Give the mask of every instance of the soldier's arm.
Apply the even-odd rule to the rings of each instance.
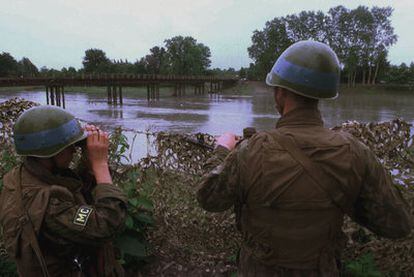
[[[389,238],[399,238],[408,235],[411,231],[411,217],[408,205],[402,196],[399,190],[394,184],[390,175],[375,156],[369,149],[365,148],[365,156],[360,158],[366,161],[362,180],[362,184],[360,192],[354,207],[354,213],[352,216],[355,221],[381,236]]]
[[[116,186],[112,184],[98,184],[94,189],[92,193],[95,203],[94,205],[81,205],[74,199],[72,194],[67,191],[63,188],[55,187],[51,190],[50,200],[44,219],[43,230],[52,236],[62,238],[77,243],[94,245],[103,243],[110,240],[119,232],[123,229],[126,216],[126,207],[127,199],[123,192]]]
[[[236,188],[238,184],[238,180],[239,176],[238,172],[237,149],[231,152],[223,146],[218,146],[214,151],[213,155],[204,166],[205,173],[200,182],[197,193],[197,199],[203,209],[212,212],[219,212],[227,210],[233,206],[237,197]]]

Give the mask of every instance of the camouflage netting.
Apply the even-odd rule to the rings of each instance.
[[[202,175],[202,166],[207,159],[211,156],[214,145],[214,137],[208,134],[199,133],[190,135],[174,134],[160,132],[157,136],[157,148],[159,165],[164,169],[174,170],[183,173],[194,175]]]
[[[12,128],[14,123],[22,112],[30,108],[39,104],[17,97],[16,97],[0,104],[0,144],[6,143],[11,146],[12,141],[10,140],[10,136],[12,132]]]
[[[414,214],[414,149],[413,138],[410,134],[411,125],[399,119],[396,119],[388,122],[363,124],[358,122],[347,122],[338,127],[333,128],[336,130],[341,130],[349,132],[370,147],[381,161],[392,173],[395,182],[401,190],[405,198],[410,205],[412,214]],[[344,254],[344,258],[349,260],[353,259],[362,254],[370,252],[373,254],[379,268],[386,272],[414,272],[414,263],[412,258],[414,254],[414,238],[413,234],[404,239],[396,240],[391,240],[378,237],[366,229],[359,226],[347,218],[344,226],[344,230],[348,237],[348,244]]]
[[[230,212],[219,214],[206,213],[199,208],[194,197],[195,187],[202,171],[202,165],[211,155],[214,138],[210,135],[201,133],[192,135],[174,134],[161,132],[156,135],[157,156],[148,156],[138,163],[141,168],[155,168],[159,174],[154,184],[154,214],[158,226],[150,232],[149,236],[154,245],[154,252],[164,263],[152,271],[151,276],[158,276],[170,271],[186,271],[189,265],[202,268],[207,274],[214,272],[231,272],[234,268],[234,260],[228,258],[236,253],[239,238],[234,227],[234,215]],[[349,132],[369,146],[392,173],[395,180],[410,205],[414,207],[413,139],[410,135],[410,124],[397,119],[389,122],[364,124],[357,122],[347,122],[333,129]],[[378,237],[347,219],[343,229],[348,236],[348,245],[345,251],[345,260],[353,259],[363,253],[372,252],[380,269],[386,272],[414,272],[414,263],[412,259],[414,252],[414,243],[413,236],[401,240],[393,241]],[[1,124],[0,139],[4,150],[12,151],[10,139],[11,125],[22,111],[36,104],[22,99],[12,99],[0,105]],[[3,164],[0,167],[0,178],[5,174]]]

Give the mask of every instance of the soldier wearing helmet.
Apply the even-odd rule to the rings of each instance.
[[[275,129],[257,133],[251,138],[236,145],[236,138],[234,134],[227,133],[219,137],[213,157],[204,165],[207,172],[201,180],[196,198],[206,211],[219,212],[235,207],[237,225],[243,237],[239,258],[239,276],[340,276],[340,253],[346,243],[341,229],[345,215],[377,234],[389,238],[399,238],[410,234],[411,224],[408,207],[397,189],[393,186],[391,178],[375,156],[368,148],[347,133],[333,131],[324,127],[317,100],[335,98],[338,94],[340,68],[337,56],[329,46],[315,41],[300,41],[287,48],[276,61],[266,80],[267,85],[272,86],[277,111],[281,114]]]
[[[86,125],[84,130],[73,116],[61,108],[46,106],[38,106],[25,111],[17,120],[14,127],[14,142],[17,153],[24,157],[24,162],[6,174],[3,180],[4,185],[0,198],[0,218],[5,246],[9,255],[16,263],[19,276],[123,276],[123,270],[116,260],[111,242],[115,234],[122,230],[126,214],[126,197],[118,187],[113,184],[108,165],[108,134],[91,125]],[[86,166],[85,172],[76,173],[68,168],[77,146],[81,146]]]

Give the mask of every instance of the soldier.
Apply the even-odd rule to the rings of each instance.
[[[123,276],[123,269],[116,261],[111,240],[123,227],[126,215],[126,197],[120,189],[113,184],[108,166],[108,134],[91,125],[87,125],[84,131],[77,120],[69,113],[57,107],[39,106],[27,110],[19,117],[14,126],[14,140],[16,151],[19,155],[24,156],[24,162],[5,175],[3,189],[0,199],[0,222],[2,226],[4,242],[9,256],[15,261],[20,276]],[[87,170],[81,177],[68,168],[76,149],[76,146],[82,146]]]
[[[236,220],[243,237],[239,258],[239,276],[339,276],[340,266],[340,252],[346,242],[341,229],[345,213],[353,220],[377,234],[389,238],[399,238],[408,235],[411,230],[410,214],[406,203],[393,185],[391,178],[370,149],[348,133],[338,132],[325,128],[318,107],[318,99],[336,98],[338,94],[340,68],[336,54],[325,44],[313,41],[301,41],[292,45],[282,53],[267,76],[266,83],[273,88],[276,107],[281,116],[275,129],[258,133],[236,146],[236,138],[234,134],[227,133],[219,137],[213,156],[204,166],[207,171],[200,183],[196,199],[206,211],[220,212],[235,206]]]

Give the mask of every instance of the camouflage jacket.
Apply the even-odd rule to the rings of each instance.
[[[34,227],[50,276],[82,276],[78,266],[82,265],[83,274],[90,276],[123,276],[123,269],[116,261],[111,241],[118,232],[123,228],[126,215],[126,197],[120,189],[112,184],[99,184],[90,191],[86,192],[81,189],[85,187],[79,177],[69,170],[52,173],[46,170],[35,161],[27,159],[23,165],[15,168],[4,177],[4,187],[0,197],[0,222],[3,228],[3,234],[6,248],[9,255],[16,262],[19,274],[23,276],[43,276],[40,265],[30,245],[28,238],[23,235],[20,222],[21,212],[18,207],[12,206],[17,202],[15,197],[20,197],[16,191],[16,187],[20,182],[23,196],[22,202]]]
[[[397,189],[393,186],[391,178],[371,151],[351,135],[347,133],[337,132],[324,128],[319,111],[314,109],[296,109],[283,116],[278,122],[275,130],[258,133],[231,152],[219,145],[205,165],[206,174],[202,178],[198,189],[197,198],[203,208],[212,212],[220,212],[235,206],[239,215],[243,241],[240,260],[242,261],[240,275],[249,276],[260,274],[265,276],[288,270],[297,270],[298,275],[305,272],[309,275],[338,275],[334,257],[344,245],[341,228],[345,211],[354,220],[379,235],[391,238],[398,238],[409,234],[411,227],[410,216],[407,205]],[[323,170],[326,180],[321,180],[335,187],[336,196],[346,199],[347,209],[339,208],[326,193],[313,183],[302,167],[277,141],[272,134],[274,131],[293,138],[297,146],[314,162],[318,164]]]

